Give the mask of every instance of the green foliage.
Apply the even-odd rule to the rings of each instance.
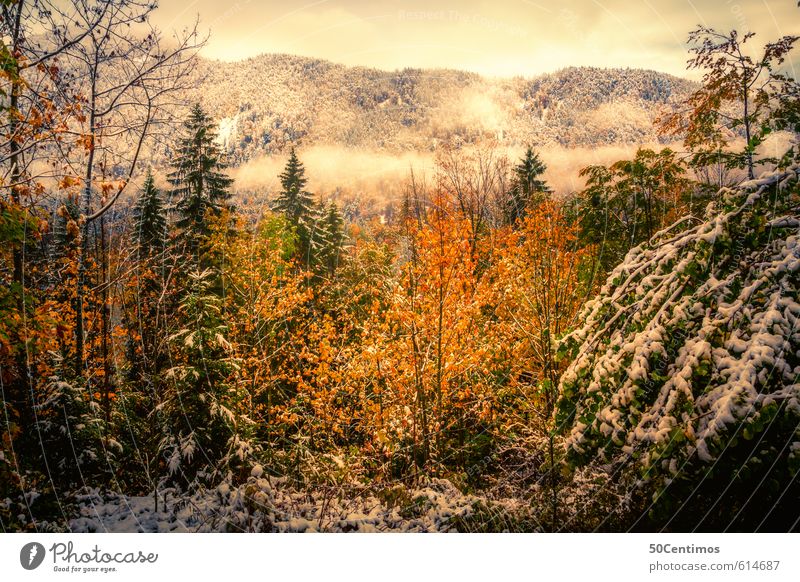
[[[189,289],[181,302],[178,315],[184,327],[170,337],[176,366],[167,371],[168,391],[159,410],[163,434],[158,453],[166,464],[166,483],[186,489],[217,483],[231,474],[235,477],[242,477],[247,465],[255,451],[255,446],[248,441],[253,429],[252,422],[241,412],[247,399],[246,392],[228,381],[237,364],[230,355],[231,346],[226,338],[227,328],[222,319],[221,301],[211,290],[212,272],[205,271],[189,273]]]
[[[282,260],[288,261],[294,256],[297,246],[296,234],[292,230],[286,219],[279,215],[269,214],[260,221],[257,227],[258,234],[261,240],[267,243],[265,249],[268,251],[280,251]]]
[[[292,148],[285,169],[279,176],[282,188],[272,204],[272,210],[285,216],[297,233],[298,241],[297,256],[304,265],[311,266],[316,260],[317,247],[320,242],[317,231],[317,213],[315,208],[313,195],[304,189],[307,183],[304,166],[297,156],[294,148]]]
[[[796,301],[800,280],[796,230],[797,168],[721,193],[721,207],[712,211],[703,223],[684,232],[667,232],[630,252],[623,263],[614,270],[599,296],[588,303],[581,318],[586,324],[566,338],[561,348],[575,359],[562,378],[557,421],[568,434],[568,457],[572,467],[597,464],[636,468],[631,485],[652,494],[651,520],[669,520],[676,528],[685,523],[753,528],[749,515],[765,516],[764,512],[746,510],[781,501],[760,485],[763,475],[748,468],[763,462],[772,478],[788,488],[787,476],[800,447],[791,445],[800,415],[791,402],[796,398],[797,334],[792,330],[800,309]]]
[[[344,220],[335,202],[331,201],[323,217],[320,221],[320,227],[322,230],[322,241],[318,255],[318,259],[321,267],[328,277],[333,277],[344,259],[344,250],[346,239],[346,234],[344,230]]]
[[[184,126],[185,136],[179,141],[173,161],[173,169],[169,176],[169,180],[173,187],[172,195],[177,198],[176,209],[178,213],[177,227],[180,233],[180,239],[185,243],[187,256],[193,257],[198,268],[207,268],[214,265],[209,264],[208,245],[213,217],[218,216],[229,206],[231,179],[224,172],[226,166],[222,159],[222,155],[217,145],[213,122],[198,104],[195,104]]]
[[[26,233],[36,232],[37,228],[37,222],[31,214],[22,208],[12,202],[0,199],[0,244],[5,245],[20,245],[24,243],[26,239]]]
[[[139,257],[143,258],[158,253],[164,249],[167,235],[166,210],[160,193],[155,186],[154,179],[152,172],[148,171],[140,196],[133,209],[134,233]]]
[[[36,443],[44,452],[44,472],[51,476],[51,483],[56,491],[82,487],[88,482],[103,482],[113,470],[115,458],[119,451],[118,443],[105,437],[107,428],[99,401],[90,384],[81,379],[67,382],[60,376],[60,365],[44,388],[41,398],[35,403],[36,417]]]
[[[576,203],[576,212],[581,231],[582,243],[596,246],[602,271],[606,272],[621,261],[630,249],[646,241],[680,215],[689,210],[688,201],[694,190],[691,182],[683,176],[686,171],[672,150],[666,148],[658,152],[648,149],[639,149],[633,160],[621,160],[609,166],[590,166],[581,170],[580,175],[587,180],[586,188],[579,194]]]
[[[546,166],[532,148],[528,147],[524,156],[513,170],[513,175],[511,187],[504,204],[503,212],[506,223],[512,225],[516,224],[525,217],[529,209],[543,202],[551,192],[545,181],[540,178],[546,170]]]

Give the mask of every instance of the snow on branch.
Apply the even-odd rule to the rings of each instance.
[[[580,319],[585,324],[561,341],[560,353],[572,360],[561,381],[560,424],[568,429],[567,452],[574,463],[634,460],[641,465],[645,481],[661,474],[668,481],[697,463],[708,463],[726,453],[733,455],[739,440],[750,440],[770,428],[788,426],[789,439],[800,440],[793,432],[800,417],[800,326],[800,303],[796,300],[800,278],[800,220],[796,212],[800,166],[769,174],[722,191],[718,207],[710,206],[702,223],[674,235],[675,224],[633,250],[611,274],[598,297],[587,303]],[[800,446],[789,447],[789,463],[797,463]]]

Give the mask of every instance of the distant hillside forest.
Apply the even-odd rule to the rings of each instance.
[[[665,74],[640,70],[573,68],[531,79],[518,78],[495,80],[460,71],[406,69],[394,72],[347,67],[316,59],[285,55],[266,55],[235,63],[200,60],[192,79],[191,100],[201,103],[218,122],[225,153],[234,164],[265,154],[280,152],[291,144],[325,144],[392,151],[426,151],[454,141],[470,144],[494,137],[502,145],[545,145],[582,146],[657,143],[661,136],[653,127],[653,121],[664,104],[679,102],[687,97],[696,84]]]

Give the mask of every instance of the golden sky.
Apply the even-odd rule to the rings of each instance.
[[[162,0],[153,20],[164,30],[183,27],[199,14],[203,31],[211,29],[211,40],[203,52],[204,56],[225,60],[237,60],[264,53],[288,53],[322,58],[348,65],[360,65],[392,70],[405,67],[462,69],[495,76],[534,75],[573,65],[646,68],[686,76],[686,33],[700,23],[722,30],[756,31],[756,41],[774,40],[785,34],[800,34],[800,11],[795,0],[528,0],[304,0],[297,2],[267,0]]]

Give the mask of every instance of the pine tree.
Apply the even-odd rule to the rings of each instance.
[[[187,254],[194,257],[197,266],[208,267],[208,260],[204,255],[210,232],[210,218],[218,215],[229,206],[230,194],[229,190],[232,180],[224,172],[226,166],[222,158],[222,154],[215,142],[216,137],[213,122],[197,103],[193,108],[185,125],[186,135],[180,142],[169,180],[173,187],[172,193],[178,200],[176,207],[179,215],[177,226],[185,243]]]
[[[316,228],[315,226],[316,218],[313,195],[304,189],[307,183],[304,166],[299,160],[293,147],[285,168],[279,176],[281,183],[282,189],[272,204],[272,209],[284,215],[295,230],[298,238],[298,255],[302,262],[309,266],[313,261],[313,240]]]
[[[540,178],[546,169],[546,165],[541,161],[538,155],[532,148],[528,147],[525,155],[513,171],[512,187],[505,204],[504,212],[506,223],[512,225],[524,218],[530,208],[543,201],[551,191],[544,180]]]
[[[344,219],[335,202],[331,201],[321,221],[322,236],[323,238],[319,255],[321,267],[326,271],[329,277],[333,277],[340,263],[345,244],[346,236],[344,229]]]
[[[141,194],[133,210],[135,229],[135,237],[138,254],[140,259],[156,254],[163,249],[167,230],[164,202],[159,191],[155,186],[154,179],[151,171],[148,171]]]
[[[244,466],[256,449],[249,441],[253,422],[238,412],[243,408],[247,395],[241,387],[229,383],[229,378],[236,365],[231,355],[232,347],[227,339],[228,327],[223,320],[221,299],[213,292],[214,277],[210,270],[188,273],[189,287],[179,307],[179,315],[185,327],[170,338],[177,364],[165,373],[170,387],[161,407],[163,436],[159,446],[159,455],[167,461],[167,484],[174,484],[190,490],[200,485],[216,483]]]
[[[130,310],[125,310],[124,319],[131,331],[128,344],[129,376],[141,388],[148,386],[153,390],[166,363],[162,345],[165,332],[164,328],[162,298],[165,285],[166,258],[164,254],[167,232],[166,209],[159,190],[155,186],[153,175],[149,170],[140,195],[133,209],[134,225],[133,235],[136,246],[136,266],[130,281]]]
[[[33,433],[36,437],[36,443],[44,456],[44,470],[49,472],[55,489],[68,489],[83,486],[87,482],[96,482],[107,477],[109,468],[113,466],[118,450],[116,443],[103,438],[107,431],[107,426],[103,419],[97,400],[92,398],[90,388],[82,379],[66,380],[69,371],[60,355],[53,355],[53,372],[46,380],[37,399],[35,421]]]

